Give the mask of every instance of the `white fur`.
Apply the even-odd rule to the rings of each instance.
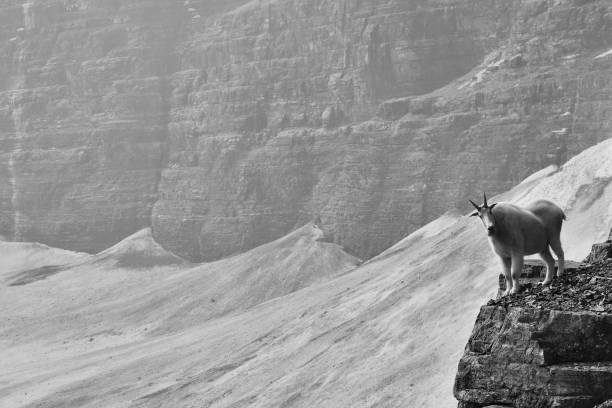
[[[552,281],[555,265],[549,247],[554,251],[558,258],[558,267],[557,276],[561,276],[564,271],[564,254],[560,240],[560,235],[562,223],[565,218],[563,211],[554,203],[544,200],[539,200],[524,208],[508,203],[493,204],[489,207],[483,204],[474,215],[478,215],[487,231],[490,245],[492,249],[500,258],[506,280],[506,290],[504,295],[516,293],[520,290],[519,279],[522,269],[524,256],[538,253],[547,265],[546,277],[542,284],[548,284]]]

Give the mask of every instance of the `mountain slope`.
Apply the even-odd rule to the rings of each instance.
[[[111,325],[115,327],[146,327],[147,331],[159,331],[168,332],[238,310],[242,310],[354,269],[359,260],[342,251],[337,245],[320,241],[321,233],[319,229],[309,224],[274,242],[240,255],[213,263],[192,265],[164,250],[152,240],[149,230],[144,230],[129,237],[112,247],[94,256],[75,256],[72,263],[56,264],[57,256],[44,258],[48,261],[37,268],[30,268],[27,260],[23,260],[22,267],[5,280],[2,285],[3,309],[7,311],[7,320],[0,330],[6,339],[26,331],[31,340],[55,334],[57,338],[71,338],[87,335],[93,327]],[[24,247],[28,252],[29,244],[7,243],[19,251]],[[30,276],[39,272],[46,267],[49,273],[42,276]]]
[[[34,243],[21,243],[0,241],[0,279],[9,279],[18,275],[22,275],[30,270],[52,266],[57,267],[62,267],[89,259],[90,254],[81,253],[53,248],[42,244]]]
[[[194,405],[216,407],[244,406],[323,407],[412,406],[435,407],[453,405],[452,384],[456,366],[479,306],[495,292],[499,268],[478,222],[471,218],[449,214],[414,233],[378,257],[348,273],[242,310],[210,319],[207,281],[226,272],[238,280],[214,293],[222,299],[224,290],[244,280],[243,275],[226,266],[235,263],[257,271],[257,262],[289,270],[293,264],[282,261],[304,253],[304,242],[316,243],[321,234],[310,225],[273,245],[265,246],[235,258],[214,263],[191,269],[177,266],[138,271],[133,269],[67,271],[40,282],[16,288],[2,287],[3,330],[0,338],[7,357],[0,362],[0,403],[13,407],[80,407],[111,406],[157,407]],[[566,206],[568,219],[562,238],[568,258],[581,259],[588,251],[582,242],[594,242],[609,230],[612,196],[612,139],[582,153],[561,168],[543,171],[498,198],[523,202],[547,196]],[[227,297],[249,301],[249,293],[238,290]],[[273,271],[270,285],[281,283]],[[337,259],[336,248],[325,259]],[[306,256],[307,266],[317,258]],[[87,296],[99,296],[88,305]]]

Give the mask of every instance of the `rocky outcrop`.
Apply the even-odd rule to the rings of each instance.
[[[455,384],[455,396],[460,400],[459,407],[472,408],[498,405],[521,408],[568,407],[593,407],[598,403],[612,398],[612,369],[609,352],[611,346],[612,314],[601,315],[583,312],[566,312],[517,307],[507,310],[492,305],[482,308],[465,355],[461,359]]]
[[[608,238],[605,242],[599,243],[594,244],[589,255],[585,260],[585,262],[590,263],[604,261],[612,257],[612,228],[608,237]]]
[[[366,259],[447,210],[464,206],[466,194],[503,192],[536,169],[558,163],[611,135],[607,111],[612,104],[612,59],[604,53],[612,46],[612,13],[609,1],[543,1],[364,1],[290,0],[270,2],[133,0],[100,2],[83,0],[14,0],[0,7],[2,53],[0,92],[0,234],[15,240],[37,240],[59,247],[87,250],[99,250],[150,224],[156,239],[166,247],[193,260],[214,259],[270,241],[311,220],[318,219],[326,237]]]
[[[583,264],[569,271],[564,277],[555,279],[551,286],[543,287],[530,282],[539,268],[531,268],[526,279],[521,278],[524,288],[521,293],[497,299],[482,307],[458,368],[454,390],[460,408],[469,408],[503,406],[521,408],[557,407],[562,408],[591,408],[612,399],[612,300],[609,295],[612,290],[612,259],[605,259],[593,264]],[[542,268],[540,279],[545,276]]]

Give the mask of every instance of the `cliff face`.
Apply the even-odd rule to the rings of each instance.
[[[482,307],[465,354],[460,363],[456,383],[456,397],[460,400],[459,407],[468,408],[499,406],[539,408],[549,407],[570,408],[593,408],[596,404],[612,398],[612,367],[609,362],[610,358],[612,315],[583,312],[569,312],[548,310],[526,307],[515,307],[508,310],[494,306]]]
[[[0,9],[3,32],[0,130],[2,136],[1,179],[2,233],[15,240],[39,241],[62,247],[83,250],[101,249],[115,243],[117,239],[150,224],[150,209],[156,199],[159,172],[165,163],[167,115],[167,74],[175,69],[173,50],[177,35],[178,10],[166,1],[153,0],[133,1],[49,1],[5,1]]]
[[[3,49],[0,103],[0,173],[0,232],[12,239],[41,241],[52,245],[85,250],[100,249],[151,223],[154,235],[164,246],[192,259],[213,259],[269,241],[314,218],[328,237],[364,258],[375,254],[451,207],[462,207],[466,194],[503,191],[536,169],[560,162],[612,134],[607,114],[612,106],[612,58],[600,55],[612,47],[612,7],[606,0],[580,1],[364,1],[285,0],[266,3],[138,0],[106,1],[13,1],[1,7]]]
[[[590,408],[607,400],[612,403],[612,306],[609,294],[612,289],[612,259],[601,248],[606,247],[609,252],[612,243],[608,242],[595,246],[589,258],[593,263],[569,269],[567,275],[554,281],[551,287],[543,288],[533,284],[532,278],[544,278],[544,268],[528,268],[524,292],[493,301],[481,308],[464,354],[460,361],[455,383],[455,394],[461,408],[496,406],[529,407]]]
[[[394,152],[391,122],[376,121],[354,125],[376,114],[380,100],[395,95],[420,94],[440,87],[473,67],[493,41],[488,37],[499,23],[493,23],[503,12],[494,8],[480,17],[474,8],[439,2],[428,8],[416,2],[363,2],[285,1],[262,6],[250,4],[200,27],[195,25],[190,40],[185,42],[181,56],[182,70],[172,76],[173,93],[169,137],[170,143],[169,168],[164,171],[152,222],[157,238],[172,249],[194,258],[210,259],[264,243],[316,217],[329,237],[361,255],[371,256],[422,224],[421,197],[409,197],[410,182],[390,180],[406,170],[388,168],[407,152]],[[419,162],[407,166],[420,169]],[[396,188],[405,190],[397,195]]]
[[[594,58],[607,43],[611,30],[610,6],[605,2],[578,3],[518,2],[367,2],[285,1],[262,6],[250,4],[216,20],[211,26],[192,34],[181,55],[182,71],[173,76],[169,168],[164,170],[152,219],[156,238],[175,251],[191,257],[209,259],[263,243],[311,219],[316,219],[329,239],[364,257],[372,256],[449,208],[464,206],[466,193],[481,195],[481,188],[494,192],[506,190],[528,174],[546,165],[563,163],[568,157],[611,134],[605,111],[611,106],[610,60]]]

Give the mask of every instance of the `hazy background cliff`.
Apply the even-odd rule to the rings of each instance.
[[[288,0],[266,1],[140,0],[6,0],[0,6],[0,234],[10,240],[39,242],[80,251],[99,251],[148,225],[162,246],[193,260],[212,260],[271,241],[310,221],[315,221],[325,237],[364,259],[376,254],[452,207],[462,208],[466,197],[505,191],[527,175],[550,164],[558,164],[611,135],[612,121],[612,4],[606,0],[430,0]]]

